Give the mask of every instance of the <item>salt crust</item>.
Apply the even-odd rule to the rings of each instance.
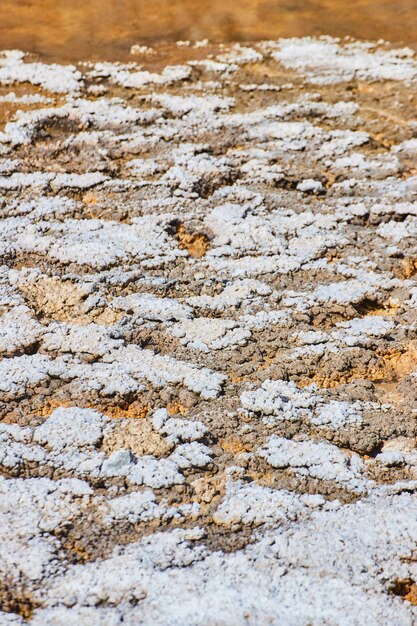
[[[395,580],[415,580],[417,457],[414,437],[393,435],[368,458],[329,442],[366,424],[369,412],[392,410],[381,402],[335,397],[313,385],[305,387],[267,374],[269,342],[286,333],[286,343],[278,358],[281,364],[375,351],[380,345],[411,346],[417,297],[413,281],[389,270],[387,259],[415,258],[417,177],[404,168],[416,152],[416,141],[406,132],[396,145],[373,147],[361,107],[349,93],[339,100],[320,94],[326,84],[397,81],[399,89],[416,84],[417,64],[411,51],[325,38],[303,38],[223,47],[212,57],[148,72],[135,63],[61,66],[32,61],[16,50],[0,54],[0,102],[21,107],[0,133],[1,253],[5,263],[0,269],[0,397],[11,412],[0,426],[1,512],[0,568],[5,589],[33,602],[32,626],[214,624],[394,624],[411,626],[417,620],[414,606],[391,593]],[[74,406],[60,407],[44,418],[24,404],[54,389],[70,389],[74,398],[117,399],[176,396],[188,404],[186,417],[181,404],[153,411],[135,422],[149,448],[135,453],[117,432],[130,433],[132,418],[112,419],[102,411]],[[224,362],[249,353],[263,333],[267,334],[255,378],[236,380]],[[239,72],[255,70],[264,63],[278,72],[293,71],[291,82],[276,85],[272,78],[243,80]],[[205,255],[193,257],[179,239],[179,223],[191,234],[207,236]],[[61,134],[69,155],[65,164],[43,156],[39,145],[52,150],[53,133]],[[362,230],[373,226],[372,254],[351,252]],[[88,549],[105,537],[101,556],[78,555],[77,539],[85,537]],[[164,350],[150,349],[131,338],[156,332]],[[0,611],[1,624],[26,624],[20,614]],[[261,484],[269,475],[299,486],[289,489]],[[296,325],[330,311],[326,327]],[[239,99],[263,97],[269,105],[245,107]],[[231,550],[211,549],[218,536],[231,540]],[[241,530],[252,542],[237,550],[232,543]],[[139,46],[134,53],[153,57],[157,53]],[[250,467],[267,467],[262,480]],[[402,307],[409,317],[388,316]],[[295,92],[298,79],[306,88]]]

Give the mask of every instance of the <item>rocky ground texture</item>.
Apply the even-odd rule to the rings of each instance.
[[[220,46],[202,42],[133,49],[131,64],[81,63],[77,66],[48,65],[14,50],[0,54],[0,535],[0,623],[5,625],[62,626],[203,626],[412,625],[417,623],[417,378],[417,61],[411,50],[325,38]]]

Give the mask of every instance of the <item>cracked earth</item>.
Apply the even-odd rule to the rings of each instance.
[[[0,624],[18,626],[109,626],[118,625],[203,626],[412,625],[417,623],[417,122],[415,118],[417,61],[411,50],[325,38],[306,38],[227,46],[182,42],[175,46],[133,47],[131,63],[81,63],[76,66],[49,65],[15,50],[0,54],[0,536]]]

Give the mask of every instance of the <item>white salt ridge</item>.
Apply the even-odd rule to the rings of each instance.
[[[242,406],[251,413],[259,413],[265,416],[262,421],[267,424],[273,424],[278,420],[293,421],[306,420],[312,424],[335,430],[357,424],[362,421],[363,406],[360,402],[350,403],[332,400],[328,403],[317,394],[318,390],[314,385],[300,390],[295,383],[278,380],[274,381],[267,379],[262,386],[254,391],[247,391],[241,394],[240,398]]]
[[[90,129],[84,138],[94,137],[92,131],[97,130],[101,131],[127,128],[132,124],[143,121],[151,121],[155,116],[152,111],[143,112],[126,105],[123,101],[117,98],[102,98],[92,101],[82,98],[72,98],[60,107],[50,107],[26,111],[20,110],[16,112],[14,120],[6,123],[4,130],[4,140],[9,141],[14,145],[30,143],[45,124],[61,121],[69,121],[78,125],[79,130]]]
[[[169,246],[166,233],[156,218],[142,228],[143,219],[139,218],[132,224],[122,224],[115,222],[95,219],[77,220],[68,219],[64,222],[57,222],[53,224],[40,222],[34,224],[27,219],[4,221],[13,233],[13,244],[16,249],[46,255],[65,264],[72,263],[91,266],[96,269],[103,269],[116,263],[131,259],[139,260],[149,258],[155,259],[160,254],[174,258],[179,255],[173,244]],[[0,244],[7,245],[8,240],[7,231],[2,231],[0,238]]]
[[[218,396],[226,379],[223,375],[207,368],[199,368],[193,364],[178,360],[168,356],[161,356],[133,345],[112,349],[103,355],[103,361],[90,364],[83,364],[74,359],[51,359],[43,355],[19,356],[0,361],[1,380],[0,385],[0,392],[7,395],[24,393],[28,388],[46,380],[53,375],[65,381],[75,380],[79,386],[103,391],[107,395],[144,390],[143,381],[147,381],[157,388],[163,386],[181,384],[208,400]],[[65,349],[65,340],[69,351],[83,337],[85,344],[84,349],[87,354],[100,356],[102,346],[100,344],[102,336],[100,332],[95,340],[82,329],[72,329],[67,337],[63,336],[63,344],[49,344],[51,348]],[[118,345],[119,340],[107,339],[108,346]],[[50,341],[54,340],[52,335]]]
[[[165,409],[158,409],[153,415],[152,421],[154,429],[156,430],[171,441],[178,443],[179,441],[188,442],[197,441],[203,437],[208,431],[207,427],[200,421],[192,421],[177,417],[170,417],[168,411]]]
[[[43,328],[33,316],[31,309],[24,305],[14,307],[13,309],[3,314],[0,318],[0,353],[6,356],[11,356],[18,350],[27,348],[34,344],[43,332]]]
[[[58,369],[54,363],[47,356],[35,354],[36,355],[26,355],[0,360],[0,393],[8,395],[12,394],[16,397],[24,393],[28,388],[36,385],[46,380],[50,374]]]
[[[16,585],[22,576],[27,579],[30,585],[48,576],[52,578],[58,570],[57,559],[59,548],[59,543],[52,533],[67,521],[76,518],[82,506],[86,506],[92,494],[91,488],[83,481],[74,478],[53,481],[47,478],[38,478],[30,480],[18,479],[7,479],[1,476],[0,481],[1,502],[0,513],[2,532],[2,540],[0,544],[0,568],[2,576],[14,579]]]
[[[232,320],[228,320],[207,318],[193,318],[195,319],[180,322],[174,325],[171,330],[173,336],[179,338],[182,344],[190,348],[202,351],[208,353],[212,350],[217,350],[245,345],[251,336],[251,332],[240,327],[238,323]]]
[[[276,526],[282,523],[287,524],[291,521],[297,520],[301,517],[307,517],[314,509],[322,507],[325,503],[325,498],[319,495],[300,495],[285,490],[271,489],[252,483],[247,484],[241,481],[228,480],[225,497],[213,516],[215,524],[238,528],[240,524],[264,524]]]
[[[94,69],[89,74],[90,77],[107,77],[115,84],[130,89],[146,87],[148,85],[171,85],[180,83],[189,78],[191,74],[191,68],[184,65],[170,66],[166,66],[160,74],[138,69],[137,64],[121,65],[100,62],[95,64]]]
[[[360,423],[362,420],[362,413],[359,402],[357,405],[341,401],[331,401],[317,411],[316,415],[310,418],[311,423],[320,426],[329,427],[336,430],[336,429]]]
[[[105,524],[112,526],[117,522],[123,522],[127,521],[133,524],[140,522],[148,522],[157,519],[162,519],[167,522],[172,519],[179,520],[197,517],[199,509],[198,504],[182,505],[175,507],[169,507],[163,503],[159,504],[153,491],[147,488],[145,491],[137,492],[132,492],[124,496],[120,496],[108,501],[104,507],[107,512],[104,516],[103,520]]]
[[[174,452],[170,455],[169,460],[173,461],[180,469],[199,468],[205,468],[212,460],[212,453],[209,447],[201,443],[195,442],[181,444],[177,446]]]
[[[183,304],[172,298],[163,298],[155,296],[149,293],[141,293],[139,294],[131,294],[127,296],[114,298],[111,302],[112,308],[133,313],[148,320],[159,321],[180,320],[192,317],[192,308],[185,304]]]
[[[235,100],[229,97],[209,96],[200,96],[194,95],[186,96],[162,94],[152,94],[149,98],[151,102],[159,105],[168,111],[175,115],[181,116],[192,113],[192,117],[202,115],[212,114],[218,111],[227,111],[235,104]]]
[[[177,463],[169,459],[157,459],[149,454],[138,459],[137,463],[130,471],[127,477],[130,484],[135,485],[143,485],[154,488],[162,488],[185,483],[184,476],[179,472]]]
[[[270,287],[264,282],[251,279],[238,279],[228,284],[219,295],[213,296],[202,295],[196,296],[192,296],[187,299],[188,304],[197,308],[218,311],[222,311],[232,307],[238,307],[242,304],[247,304],[260,296],[266,296],[270,295],[272,291]]]
[[[306,37],[301,39],[282,39],[276,46],[272,45],[272,57],[279,61],[287,68],[298,70],[312,83],[325,84],[349,81],[356,79],[375,81],[394,80],[412,82],[417,79],[417,63],[411,49],[395,50],[378,49],[371,51],[367,45],[356,42],[343,45],[339,45],[339,40],[329,37],[322,37],[318,39]]]
[[[56,351],[59,353],[68,353],[87,354],[97,358],[102,356],[114,349],[122,346],[124,342],[120,339],[114,338],[106,327],[93,323],[82,326],[53,322],[48,327],[42,338],[42,344],[44,349],[48,351]]]
[[[266,380],[258,390],[251,392],[243,392],[240,398],[243,407],[248,410],[254,412],[259,412],[269,415],[275,415],[286,420],[297,420],[311,415],[311,410],[317,402],[317,397],[309,391],[302,391],[292,382],[276,381]]]
[[[0,83],[6,85],[12,85],[18,83],[29,83],[40,86],[45,90],[57,93],[76,93],[81,89],[83,85],[81,72],[73,65],[64,66],[56,64],[46,64],[38,62],[24,62],[24,53],[16,50],[4,51],[0,56]]]
[[[272,467],[279,469],[290,469],[298,476],[314,478],[319,480],[334,481],[353,491],[365,493],[370,482],[364,475],[364,465],[359,455],[353,453],[349,456],[337,447],[324,441],[320,442],[310,441],[295,441],[273,435],[265,446],[258,451],[259,456],[265,458]]]
[[[199,368],[195,365],[167,356],[158,355],[149,350],[132,345],[115,350],[103,359],[117,366],[121,365],[125,372],[133,377],[149,381],[156,387],[162,387],[171,384],[182,384],[189,389],[199,394],[206,399],[212,399],[218,396],[225,381],[225,376],[207,368]]]
[[[324,189],[323,185],[320,181],[312,179],[306,179],[297,184],[297,190],[302,192],[319,193],[325,190]]]

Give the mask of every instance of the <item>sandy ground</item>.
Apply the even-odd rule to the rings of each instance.
[[[22,0],[0,0],[0,48],[5,49],[23,49],[37,54],[51,62],[77,62],[81,59],[123,61],[128,60],[129,47],[140,42],[153,45],[157,42],[174,42],[185,39],[198,40],[207,39],[218,42],[255,41],[285,37],[315,36],[325,34],[341,37],[349,36],[361,39],[387,40],[400,47],[406,45],[417,48],[417,2],[413,0],[309,0],[210,0],[167,0]]]
[[[222,46],[186,44],[133,49],[130,64],[86,63],[75,66],[47,65],[15,51],[0,55],[0,355],[0,623],[5,625],[62,626],[117,625],[209,626],[410,625],[417,624],[417,390],[417,183],[416,60],[410,50],[322,38]]]

